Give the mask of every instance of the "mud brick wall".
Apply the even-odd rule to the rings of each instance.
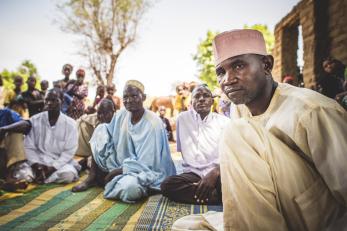
[[[296,76],[297,72],[298,27],[300,24],[302,28],[303,46],[304,54],[303,58],[304,60],[303,75],[305,87],[313,88],[316,83],[317,78],[320,74],[322,70],[321,66],[321,62],[323,58],[329,55],[338,59],[347,65],[347,0],[302,0],[275,26],[275,46],[273,51],[273,55],[275,59],[275,63],[273,73],[274,78],[278,81],[282,80],[283,76],[288,75]]]

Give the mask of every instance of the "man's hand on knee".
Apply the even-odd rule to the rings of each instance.
[[[31,166],[34,173],[35,178],[35,182],[39,184],[42,184],[44,181],[46,177],[45,176],[44,169],[43,171],[44,165],[37,163],[36,163]]]
[[[203,203],[208,203],[209,199],[210,198],[211,198],[212,193],[216,188],[218,179],[220,175],[219,167],[212,170],[204,177],[197,183],[197,188],[195,192],[195,196],[194,197],[198,203],[205,204]]]
[[[53,166],[44,166],[44,169],[46,178],[50,177],[56,170]]]
[[[36,163],[31,166],[35,175],[35,182],[39,184],[40,184],[44,183],[45,180],[53,174],[56,170],[54,167],[50,166],[43,165],[43,164]]]

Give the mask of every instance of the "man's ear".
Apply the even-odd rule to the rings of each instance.
[[[142,101],[144,102],[146,99],[146,94],[143,93],[142,96]]]
[[[271,72],[273,68],[274,63],[274,59],[272,55],[266,55],[268,56],[263,56],[262,60],[264,64],[264,70],[267,75],[271,75]]]

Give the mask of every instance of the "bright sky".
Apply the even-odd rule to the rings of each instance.
[[[171,95],[171,84],[176,81],[187,81],[196,80],[198,72],[196,64],[192,58],[196,51],[198,43],[205,37],[207,30],[220,31],[242,28],[244,24],[252,25],[257,23],[266,24],[272,31],[276,24],[283,17],[297,4],[299,0],[172,0],[157,0],[156,4],[148,11],[141,23],[137,41],[122,54],[118,64],[114,82],[117,84],[120,96],[124,83],[129,79],[138,79],[144,83],[147,94],[152,95]],[[85,66],[85,61],[76,54],[78,50],[77,37],[60,31],[59,26],[53,23],[54,15],[56,15],[55,2],[50,0],[0,0],[0,71],[5,68],[9,70],[15,70],[23,60],[30,59],[37,67],[41,77],[50,81],[62,78],[61,69],[63,64],[70,63],[76,68]]]

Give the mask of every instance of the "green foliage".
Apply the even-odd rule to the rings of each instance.
[[[213,32],[209,30],[206,35],[206,38],[200,42],[197,48],[197,52],[193,57],[193,58],[197,63],[198,68],[199,72],[199,79],[200,79],[207,84],[209,88],[213,91],[216,87],[218,87],[216,74],[215,69],[213,54],[212,42],[214,38],[218,33],[217,32]]]
[[[245,25],[244,24],[244,29],[252,29],[260,31],[263,34],[266,45],[267,51],[270,55],[274,47],[275,38],[273,33],[268,29],[267,25],[261,24],[255,24],[251,26]]]
[[[23,70],[24,74],[28,74],[29,76],[33,76],[38,77],[38,74],[36,66],[29,60],[24,60],[21,64],[19,68],[20,71]]]
[[[37,79],[36,88],[40,89],[40,77],[38,76],[38,72],[36,66],[29,60],[24,60],[18,68],[14,71],[10,71],[6,69],[3,69],[0,73],[0,74],[3,78],[3,83],[5,88],[8,89],[13,89],[14,87],[14,79],[16,76],[20,76],[23,78],[23,82],[22,91],[24,91],[28,88],[26,82],[29,76],[35,76]]]

